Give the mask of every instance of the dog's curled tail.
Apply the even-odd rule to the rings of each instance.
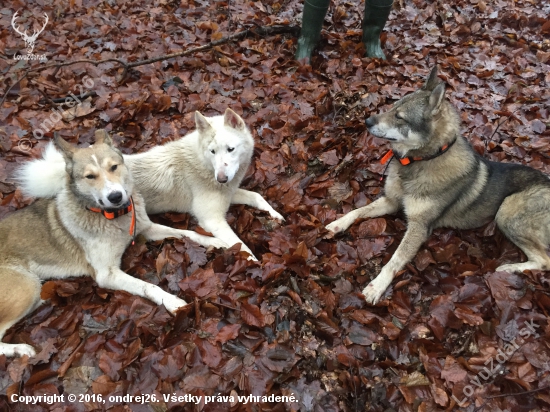
[[[47,145],[42,158],[27,162],[15,172],[15,179],[17,184],[26,196],[40,198],[46,198],[55,197],[64,187],[65,175],[66,175],[64,158],[52,142]]]

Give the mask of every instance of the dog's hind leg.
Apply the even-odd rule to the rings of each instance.
[[[193,231],[177,229],[158,224],[153,224],[149,228],[141,232],[146,238],[148,240],[154,241],[172,237],[175,238],[180,238],[185,237],[205,247],[212,246],[218,248],[226,248],[230,246],[222,240],[212,237],[201,235]]]
[[[326,229],[334,233],[338,233],[344,231],[353,224],[356,219],[363,218],[370,218],[396,213],[399,209],[399,202],[384,196],[374,201],[368,205],[354,210],[326,226]]]
[[[41,303],[40,294],[41,287],[39,279],[29,274],[10,268],[4,267],[0,267],[0,282],[4,291],[0,296],[0,341],[7,330],[25,316],[31,312]],[[9,357],[14,356],[24,356],[22,355],[34,356],[36,353],[32,346],[25,344],[11,344],[0,342],[0,353]]]
[[[260,210],[268,212],[272,218],[284,221],[283,216],[276,212],[273,208],[260,194],[242,189],[238,188],[232,198],[231,201],[232,204],[243,204],[251,206]]]
[[[527,270],[550,270],[550,258],[546,251],[550,241],[550,189],[546,187],[534,187],[529,190],[511,195],[504,200],[498,211],[495,219],[501,231],[527,255],[527,262],[501,265],[496,271],[520,272]]]

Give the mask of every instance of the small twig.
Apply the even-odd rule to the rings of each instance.
[[[487,403],[487,401],[484,402],[484,403],[475,409],[474,410],[473,412],[477,412],[483,409]],[[515,354],[521,347],[522,346],[519,346],[515,348],[515,349],[509,357],[508,359],[512,359]],[[499,373],[503,373],[504,368],[503,364],[500,364],[495,370],[495,372],[498,368],[503,367],[503,370],[500,370]],[[492,399],[489,397],[485,399]],[[493,381],[495,380],[494,378]],[[514,394],[509,394],[512,395]]]
[[[540,44],[535,42],[531,42],[524,39],[526,43],[523,43],[517,40],[509,38],[506,36],[498,36],[494,38],[496,39],[494,40],[501,40],[505,42],[513,47],[522,47],[524,50],[528,48],[533,49],[531,50],[536,51],[540,50],[544,51],[548,49],[548,45],[544,43]]]
[[[41,85],[45,87],[46,89],[50,89],[55,91],[59,90],[59,87],[52,85],[49,84],[38,80],[32,80],[33,83],[37,85]]]
[[[351,384],[353,385],[354,395],[354,408],[356,412],[358,411],[358,402],[357,387],[353,374],[353,367],[351,362],[349,362],[348,371],[350,375]],[[345,340],[345,335],[343,331],[341,331],[340,334],[340,338],[342,342]],[[347,353],[351,355],[356,361],[357,363],[357,358],[352,354],[350,353],[349,349],[346,349]],[[358,372],[359,374],[359,370],[358,368]]]
[[[218,302],[210,302],[213,304],[219,306],[225,307],[225,308],[237,311],[240,311],[240,308],[234,307]]]
[[[493,136],[494,136],[502,124],[504,124],[513,114],[512,112],[511,114],[506,116],[505,119],[498,123],[497,126],[494,131],[486,142],[485,147],[486,152],[487,150],[487,145],[489,141],[492,141]]]
[[[198,331],[200,329],[201,321],[201,316],[199,300],[196,296],[194,300],[195,316],[195,327]]]
[[[485,143],[485,152],[489,152],[487,146],[489,141],[492,141],[493,136],[494,136],[502,124],[504,123],[512,116],[516,113],[517,109],[516,110],[505,117],[505,119],[498,123],[497,126],[489,138]],[[507,92],[506,98],[503,102],[506,100],[512,91],[512,89],[520,83],[515,83]],[[502,103],[501,106],[502,108]]]
[[[235,23],[233,20],[231,10],[231,0],[228,0],[227,3],[227,10],[228,24],[228,28],[231,30],[235,24]]]
[[[548,389],[550,389],[550,385],[545,386],[540,388],[527,391],[520,392],[514,393],[510,393],[495,395],[486,397],[486,399],[491,399],[503,397],[512,396],[518,396],[537,392]]]
[[[45,93],[47,92],[45,92],[39,88],[37,88],[38,90],[43,96],[46,100],[49,105],[53,107],[54,107],[55,102]]]
[[[334,176],[337,176],[341,171],[344,168],[350,164],[353,163],[350,159],[346,160],[345,157],[334,169]]]
[[[336,116],[343,110],[344,106],[342,104],[341,106],[334,110],[333,113],[333,117],[332,121],[335,122]]]
[[[484,398],[489,400],[491,399],[503,397],[514,396],[518,396],[533,393],[550,388],[550,384],[541,388],[536,389],[532,390],[515,393],[511,393],[495,395],[486,397]],[[483,404],[476,408],[473,412],[477,412],[484,408],[487,403],[487,401],[486,400]]]
[[[358,412],[358,402],[357,387],[353,374],[353,369],[350,362],[349,368],[350,378],[352,382],[353,386],[354,394],[354,401],[355,411]]]
[[[83,347],[87,340],[90,334],[90,332],[88,332],[82,339],[80,343],[67,359],[59,368],[58,371],[58,376],[62,378],[63,377],[64,377],[67,371],[71,365],[79,351]]]
[[[91,91],[79,96],[80,101],[81,100],[84,100],[88,98],[89,97],[93,97],[97,96],[97,93],[95,91]],[[68,98],[73,99],[73,98],[69,96],[64,96],[66,97],[62,97],[51,99],[49,100],[54,103],[65,103],[66,99]]]

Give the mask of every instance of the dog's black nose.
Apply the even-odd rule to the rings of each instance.
[[[119,204],[121,201],[123,196],[121,192],[117,191],[109,194],[107,198],[113,204]]]
[[[374,116],[370,116],[372,117],[368,117],[365,121],[365,123],[368,128],[373,127],[376,123]]]

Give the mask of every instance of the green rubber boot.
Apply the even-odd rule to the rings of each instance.
[[[295,56],[296,60],[306,59],[309,64],[311,59],[311,55],[319,40],[324,19],[329,7],[330,0],[305,0],[304,5],[301,31]]]
[[[363,24],[363,32],[362,41],[366,49],[366,56],[371,57],[379,58],[385,60],[386,56],[382,50],[380,43],[380,36],[392,8],[393,0],[365,0],[365,6]]]

